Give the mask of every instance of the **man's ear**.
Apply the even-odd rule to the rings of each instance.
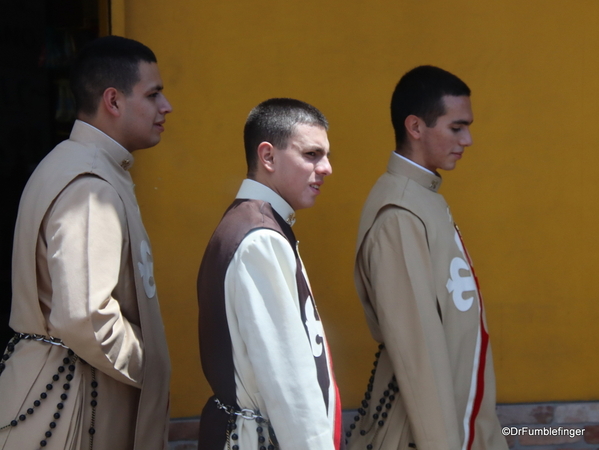
[[[420,139],[422,131],[422,126],[426,126],[423,120],[418,117],[414,115],[408,115],[405,120],[404,123],[407,132],[412,138],[416,140]]]
[[[274,172],[274,167],[275,149],[271,143],[265,141],[258,144],[257,150],[258,164],[265,168],[266,171],[271,173]]]
[[[104,91],[102,96],[100,108],[101,107],[104,109],[110,114],[116,117],[121,116],[121,111],[119,108],[121,94],[116,88],[110,87]]]

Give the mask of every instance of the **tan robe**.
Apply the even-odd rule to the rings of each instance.
[[[89,427],[94,426],[93,450],[162,449],[167,447],[168,403],[170,364],[152,271],[153,266],[149,242],[142,223],[129,171],[134,158],[123,147],[98,130],[82,122],[76,122],[70,138],[57,146],[40,164],[30,179],[22,196],[15,234],[13,257],[13,299],[10,325],[17,332],[50,336],[60,339],[78,356],[73,372],[63,360],[67,355],[67,349],[42,342],[23,340],[17,343],[0,378],[0,428],[16,419],[19,424],[0,429],[0,449],[26,450],[39,448],[42,440],[46,442],[45,449],[90,449]],[[91,405],[93,391],[97,392],[95,412]],[[69,382],[66,377],[70,372],[74,377]],[[97,387],[92,387],[92,377],[97,381]],[[57,371],[60,366],[66,367],[64,372]],[[53,383],[55,373],[60,378]]]
[[[419,450],[503,450],[507,448],[495,411],[495,378],[482,301],[470,260],[445,200],[437,191],[442,181],[439,177],[392,154],[387,171],[374,186],[362,211],[357,248],[355,280],[373,338],[384,344],[372,382],[371,392],[349,441],[349,449],[363,449],[371,443],[373,449],[406,449],[415,444]]]

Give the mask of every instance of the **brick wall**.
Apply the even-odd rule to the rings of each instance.
[[[173,419],[171,421],[169,435],[169,450],[197,450],[197,438],[199,427],[199,417],[191,417],[193,418]]]
[[[588,449],[598,450],[599,440],[599,402],[576,402],[572,403],[502,404],[497,407],[498,417],[507,434],[506,439],[511,450],[565,450]],[[197,450],[197,432],[199,424],[199,417],[194,418],[172,419],[169,436],[170,450]],[[355,411],[345,411],[343,421],[347,424],[351,423]]]

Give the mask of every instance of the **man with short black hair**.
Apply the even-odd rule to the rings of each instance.
[[[42,448],[56,450],[92,448],[96,450],[164,450],[167,446],[170,364],[153,275],[153,261],[149,240],[142,223],[129,169],[133,163],[133,151],[157,145],[164,127],[165,117],[172,108],[162,92],[163,86],[154,53],[142,43],[116,36],[97,39],[82,49],[73,67],[71,80],[78,113],[70,138],[53,149],[34,171],[22,195],[15,233],[13,257],[13,299],[10,325],[17,332],[6,349],[0,371],[0,448],[7,450]]]
[[[473,120],[468,86],[454,75],[437,67],[421,66],[406,73],[399,82],[392,97],[391,112],[396,138],[396,151],[391,154],[387,170],[373,187],[363,209],[359,228],[355,269],[355,282],[372,335],[381,345],[365,399],[357,417],[348,434],[350,449],[487,450],[503,450],[508,449],[495,412],[495,382],[492,357],[482,300],[471,262],[447,204],[438,191],[442,180],[437,170],[452,170],[472,141],[469,127]]]
[[[326,177],[332,173],[329,157],[328,124],[322,113],[312,106],[297,100],[281,98],[265,101],[252,110],[246,122],[244,136],[248,175],[214,233],[205,251],[198,278],[200,349],[203,371],[214,392],[203,409],[200,422],[199,449],[280,449],[333,450],[341,447],[341,409],[325,336],[291,226],[295,221],[295,210],[313,206]]]

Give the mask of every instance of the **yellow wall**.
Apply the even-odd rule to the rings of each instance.
[[[481,279],[494,353],[500,402],[599,399],[597,344],[598,295],[594,283],[599,271],[599,192],[594,171],[599,159],[599,1],[504,0],[495,2],[430,0],[257,0],[203,1],[113,0],[116,31],[144,42],[156,51],[173,113],[168,119],[162,144],[137,154],[134,175],[143,215],[154,246],[156,275],[173,361],[172,407],[174,417],[198,414],[209,392],[198,363],[195,279],[205,245],[245,173],[241,131],[248,111],[262,100],[277,96],[293,96],[318,106],[329,118],[334,169],[315,208],[299,213],[296,231],[329,337],[345,407],[355,407],[362,397],[375,349],[367,331],[352,282],[353,249],[360,209],[372,184],[383,170],[394,140],[387,110],[393,87],[403,73],[418,64],[436,64],[462,77],[473,88],[474,144],[454,172],[445,174],[443,191],[464,234]]]

